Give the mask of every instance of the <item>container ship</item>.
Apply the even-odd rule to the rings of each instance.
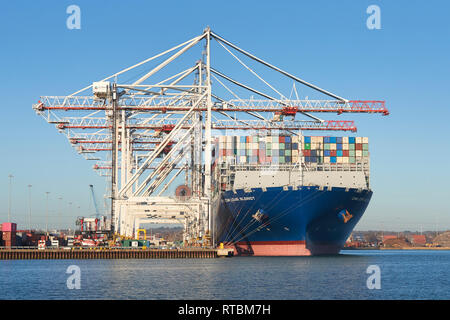
[[[269,136],[221,136],[216,139],[214,170],[214,184],[219,196],[213,211],[213,228],[216,242],[234,250],[235,255],[250,256],[298,256],[338,254],[367,207],[372,195],[369,185],[369,153],[367,137],[344,137],[281,135]]]

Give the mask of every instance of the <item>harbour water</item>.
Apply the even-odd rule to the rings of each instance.
[[[262,300],[315,299],[450,299],[450,280],[449,275],[450,251],[411,250],[356,250],[354,251],[343,251],[337,256],[311,257],[240,257],[213,259],[89,260],[20,260],[0,261],[0,288],[2,288],[2,299],[169,299],[205,299],[230,300],[253,299]],[[380,268],[381,289],[368,289],[367,280],[371,275],[366,272],[370,265],[376,265]],[[72,275],[65,272],[70,265],[78,265],[80,272],[80,289],[67,289],[67,279]]]

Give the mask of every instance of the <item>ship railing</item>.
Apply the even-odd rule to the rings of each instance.
[[[302,169],[298,163],[290,164],[237,164],[221,163],[220,169],[226,172],[227,171],[299,171]],[[305,171],[356,171],[369,172],[369,161],[362,161],[361,162],[351,163],[304,163],[302,166]]]

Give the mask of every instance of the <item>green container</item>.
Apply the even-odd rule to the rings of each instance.
[[[280,156],[279,158],[279,162],[280,164],[284,164],[285,162],[285,157],[284,156]]]
[[[279,140],[278,136],[273,136],[272,139],[273,144],[274,143],[278,143],[279,141]]]
[[[349,157],[354,157],[355,155],[355,150],[349,150]]]
[[[362,146],[362,150],[364,151],[368,151],[368,144],[364,143]]]
[[[272,150],[268,150],[267,148],[266,152],[266,156],[272,156]]]
[[[355,150],[355,144],[349,144],[349,150]]]
[[[291,156],[291,150],[287,149],[285,151],[285,156]]]
[[[267,143],[266,144],[266,149],[268,150],[272,149],[272,144],[273,143],[269,142]]]
[[[363,156],[364,157],[368,157],[369,156],[369,152],[368,151],[364,151],[362,152]]]
[[[281,150],[285,149],[285,143],[279,143],[279,149]]]
[[[349,157],[349,163],[355,163],[355,157]]]
[[[311,144],[309,143],[305,143],[304,146],[304,150],[310,150],[311,148]]]
[[[329,143],[325,143],[324,146],[324,150],[330,150],[330,144]]]
[[[251,149],[247,149],[246,152],[247,156],[251,156],[252,154],[252,150]]]

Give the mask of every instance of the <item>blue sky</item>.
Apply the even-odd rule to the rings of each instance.
[[[449,181],[450,137],[449,120],[450,28],[448,21],[449,4],[444,1],[329,1],[116,1],[12,1],[4,3],[0,12],[0,32],[2,43],[0,54],[0,72],[2,119],[0,131],[2,139],[0,175],[0,221],[7,221],[9,183],[8,174],[13,174],[12,215],[21,228],[28,223],[28,184],[32,184],[32,217],[34,225],[45,226],[45,192],[50,191],[49,212],[52,227],[61,205],[65,223],[73,223],[75,216],[93,214],[89,184],[94,184],[98,200],[101,204],[105,181],[91,169],[92,164],[75,153],[65,138],[32,111],[31,106],[42,95],[66,95],[101,78],[200,34],[207,24],[220,35],[288,71],[348,99],[385,99],[391,114],[388,118],[377,115],[331,115],[332,119],[357,120],[358,136],[370,136],[371,167],[373,198],[357,229],[421,230],[450,229]],[[81,30],[66,29],[66,7],[76,3],[81,9]],[[381,30],[369,30],[366,26],[367,6],[377,4],[381,10]],[[290,87],[282,89],[289,95]]]

